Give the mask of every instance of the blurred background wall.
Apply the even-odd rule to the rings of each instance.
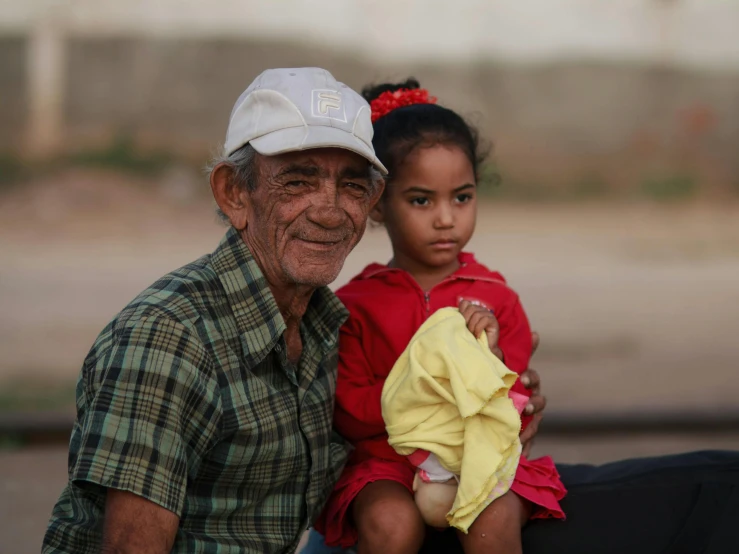
[[[305,0],[269,2],[172,0],[117,2],[110,0],[4,0],[0,5],[0,147],[22,154],[47,156],[84,149],[125,137],[140,146],[162,148],[181,155],[201,157],[218,146],[232,101],[256,73],[267,67],[314,64],[326,67],[354,88],[371,81],[415,75],[443,101],[474,118],[497,145],[497,161],[522,189],[579,186],[583,194],[614,188],[637,191],[645,187],[703,188],[705,192],[724,194],[739,189],[739,57],[739,3],[732,0],[621,0],[617,2],[574,0],[520,2],[385,0],[325,3]]]

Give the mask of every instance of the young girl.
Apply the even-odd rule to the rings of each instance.
[[[327,545],[358,546],[359,552],[405,553],[418,552],[427,531],[411,493],[415,468],[389,445],[381,410],[381,395],[386,377],[417,330],[430,315],[442,307],[460,307],[472,332],[487,331],[492,351],[519,375],[527,368],[532,351],[531,329],[516,293],[507,286],[503,277],[478,263],[472,254],[463,251],[475,228],[478,172],[481,161],[477,134],[458,114],[440,106],[411,78],[406,83],[365,88],[363,95],[371,103],[374,128],[373,148],[389,172],[384,195],[371,214],[372,220],[385,226],[392,242],[393,258],[387,265],[372,264],[336,293],[351,313],[341,332],[335,418],[336,429],[356,447],[316,527],[325,535]],[[520,528],[530,518],[564,518],[558,502],[566,494],[550,457],[529,461],[522,455],[511,490],[493,502],[478,517],[467,535],[459,534],[465,552],[521,552]],[[511,390],[520,394],[531,395],[518,381]]]

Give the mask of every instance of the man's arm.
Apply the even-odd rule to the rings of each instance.
[[[80,439],[80,447],[70,470],[70,479],[80,486],[95,486],[95,490],[105,490],[105,508],[101,537],[97,528],[94,542],[104,554],[171,552],[185,501],[189,476],[216,438],[221,413],[217,387],[211,377],[213,369],[212,363],[199,337],[181,323],[162,317],[149,317],[130,322],[120,329],[110,350],[83,374],[86,381],[93,384],[86,393],[89,399],[80,423],[84,431]]]
[[[528,404],[525,409],[524,413],[533,416],[526,429],[522,432],[520,438],[523,448],[522,456],[528,457],[532,448],[534,438],[538,431],[538,427],[543,417],[543,411],[546,406],[546,399],[541,393],[540,377],[534,369],[529,368],[521,374],[521,381],[525,388],[531,391],[531,396]],[[532,355],[537,350],[540,340],[538,333],[532,332]]]
[[[172,549],[179,524],[178,515],[142,497],[126,491],[108,489],[106,497],[105,516],[101,554],[168,554]]]

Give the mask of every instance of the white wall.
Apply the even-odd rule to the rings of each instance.
[[[46,19],[75,34],[97,34],[264,37],[324,44],[376,59],[454,61],[478,56],[524,62],[536,62],[565,58],[581,58],[655,61],[712,68],[739,69],[739,0],[258,0],[0,0],[0,29],[26,31]]]

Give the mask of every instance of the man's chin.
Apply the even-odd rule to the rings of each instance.
[[[285,267],[285,272],[295,284],[306,286],[316,287],[328,286],[337,278],[344,264],[312,264],[308,263],[302,264],[298,267]]]
[[[337,278],[351,249],[341,242],[330,250],[321,249],[317,251],[312,248],[302,248],[287,252],[282,262],[284,271],[296,284],[307,285],[317,287],[329,285]]]

